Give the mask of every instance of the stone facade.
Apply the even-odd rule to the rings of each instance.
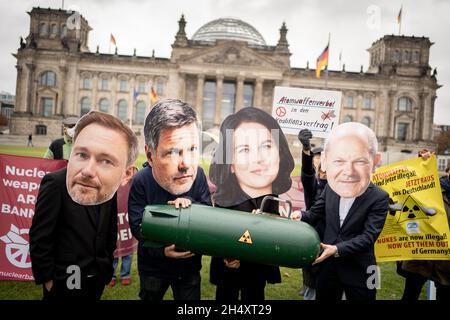
[[[225,116],[244,106],[257,106],[270,113],[275,85],[321,89],[325,88],[325,80],[315,78],[315,69],[291,67],[289,46],[286,35],[288,31],[284,23],[280,29],[280,38],[276,46],[265,45],[262,38],[256,42],[240,41],[238,35],[229,34],[209,41],[204,31],[201,39],[188,39],[185,32],[186,21],[182,15],[172,48],[171,58],[145,57],[133,55],[106,54],[90,51],[87,42],[90,26],[84,18],[61,10],[34,8],[29,13],[31,18],[30,33],[20,46],[16,55],[17,63],[16,109],[11,120],[11,134],[46,134],[53,138],[61,136],[60,120],[69,115],[79,116],[90,110],[100,110],[114,114],[130,124],[143,140],[143,122],[152,105],[151,90],[157,92],[158,98],[170,97],[185,100],[194,106],[202,119],[205,130],[216,130]],[[344,65],[342,71],[328,71],[327,89],[342,91],[341,121],[359,121],[369,126],[378,134],[380,151],[396,153],[405,152],[416,153],[419,148],[434,148],[432,141],[432,125],[436,91],[439,87],[436,78],[429,65],[429,50],[432,44],[428,38],[397,36],[386,36],[376,41],[368,50],[370,55],[370,66],[366,72],[347,72]],[[288,136],[292,151],[297,157],[300,149],[295,136]],[[254,28],[239,20],[230,21],[241,26],[259,34]],[[68,28],[71,19],[76,21],[76,28]],[[312,143],[323,144],[318,140]],[[219,19],[217,25],[224,22]]]

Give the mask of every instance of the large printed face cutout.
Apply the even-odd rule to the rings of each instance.
[[[120,133],[112,129],[101,126],[97,124],[90,124],[81,130],[73,146],[67,168],[66,185],[69,194],[73,201],[82,205],[97,205],[105,202],[111,199],[117,190],[123,180],[129,178],[132,174],[132,166],[127,167],[128,149],[128,145],[124,136]]]
[[[243,191],[253,198],[272,193],[272,184],[277,177],[279,170],[280,160],[278,147],[270,131],[264,125],[254,122],[244,122],[235,129],[233,135],[233,157],[231,169],[235,175],[240,186]]]
[[[146,146],[146,151],[148,160],[151,166],[154,177],[160,186],[169,192],[174,195],[179,195],[188,192],[191,188],[196,178],[199,161],[199,132],[195,123],[181,127],[165,129],[161,131],[157,148],[154,150]]]
[[[335,137],[330,144],[329,148],[322,158],[322,163],[327,175],[328,183],[333,190],[340,196],[346,198],[358,197],[365,192],[369,184],[373,171],[380,159],[380,155],[371,156],[369,150],[369,145],[367,140],[357,135],[348,134]]]

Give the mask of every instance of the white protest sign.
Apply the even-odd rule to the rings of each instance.
[[[326,138],[331,130],[338,124],[341,105],[341,100],[342,92],[338,91],[281,87],[276,86],[274,92],[274,98],[272,111],[272,115],[276,120],[285,134],[293,134],[297,135],[301,129],[308,129],[312,132],[314,137]]]

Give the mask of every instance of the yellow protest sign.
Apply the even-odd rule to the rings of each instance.
[[[444,207],[437,169],[436,157],[433,156],[426,160],[415,158],[378,168],[372,177],[372,182],[389,193],[391,206],[391,210],[388,214],[382,231],[375,245],[375,254],[378,262],[405,260],[443,260],[450,259],[450,251],[448,237],[450,233],[447,219]]]

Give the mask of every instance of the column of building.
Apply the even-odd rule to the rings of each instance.
[[[91,106],[91,110],[97,110],[99,109],[98,102],[98,89],[99,85],[98,81],[99,77],[98,72],[94,72],[93,74],[92,81],[92,95]]]
[[[395,97],[397,92],[389,89],[388,94],[388,107],[389,121],[386,129],[388,138],[395,138],[395,110],[396,112]]]
[[[237,78],[236,94],[235,105],[235,112],[239,111],[243,106],[244,98],[244,83],[245,77],[242,75],[238,75]]]
[[[204,89],[205,75],[203,74],[198,74],[197,77],[197,83],[196,100],[196,104],[195,106],[197,110],[198,117],[201,119],[202,119],[203,113],[203,93]]]
[[[185,101],[186,101],[186,97],[185,93],[186,89],[186,74],[184,73],[179,73],[178,76],[178,96],[180,100]]]
[[[37,98],[37,88],[38,80],[34,81],[35,79],[35,75],[36,65],[32,63],[27,63],[27,66],[29,70],[28,76],[27,87],[27,96],[26,101],[27,99],[26,108],[26,112],[31,112],[37,114],[41,114],[42,112],[39,107],[39,103],[36,98]]]
[[[26,65],[27,64],[19,64],[19,62],[16,66],[17,72],[16,89],[16,93],[15,112],[26,112],[27,101],[28,93],[27,95],[28,83],[28,73],[29,71]]]
[[[221,111],[223,87],[223,82],[224,76],[222,75],[217,75],[216,78],[216,91],[215,110],[215,114],[214,125],[216,126],[220,126],[221,120]]]
[[[112,73],[110,78],[111,82],[110,87],[111,96],[110,105],[110,114],[117,116],[117,92],[118,88],[117,79],[117,73]]]
[[[263,81],[264,81],[262,78],[258,77],[257,76],[255,84],[254,103],[253,105],[256,107],[262,107],[262,97]]]
[[[130,75],[130,97],[131,95],[130,104],[130,109],[128,110],[128,114],[127,116],[129,121],[128,122],[128,123],[131,129],[132,126],[134,121],[133,117],[136,103],[135,94],[134,94],[136,89],[137,90],[135,86],[136,84],[136,75]]]
[[[58,88],[57,101],[54,102],[58,104],[56,104],[56,108],[55,113],[58,115],[63,115],[64,113],[64,106],[65,88],[65,84],[67,71],[67,67],[64,65],[59,67],[60,72],[59,73],[59,77],[57,77]]]

